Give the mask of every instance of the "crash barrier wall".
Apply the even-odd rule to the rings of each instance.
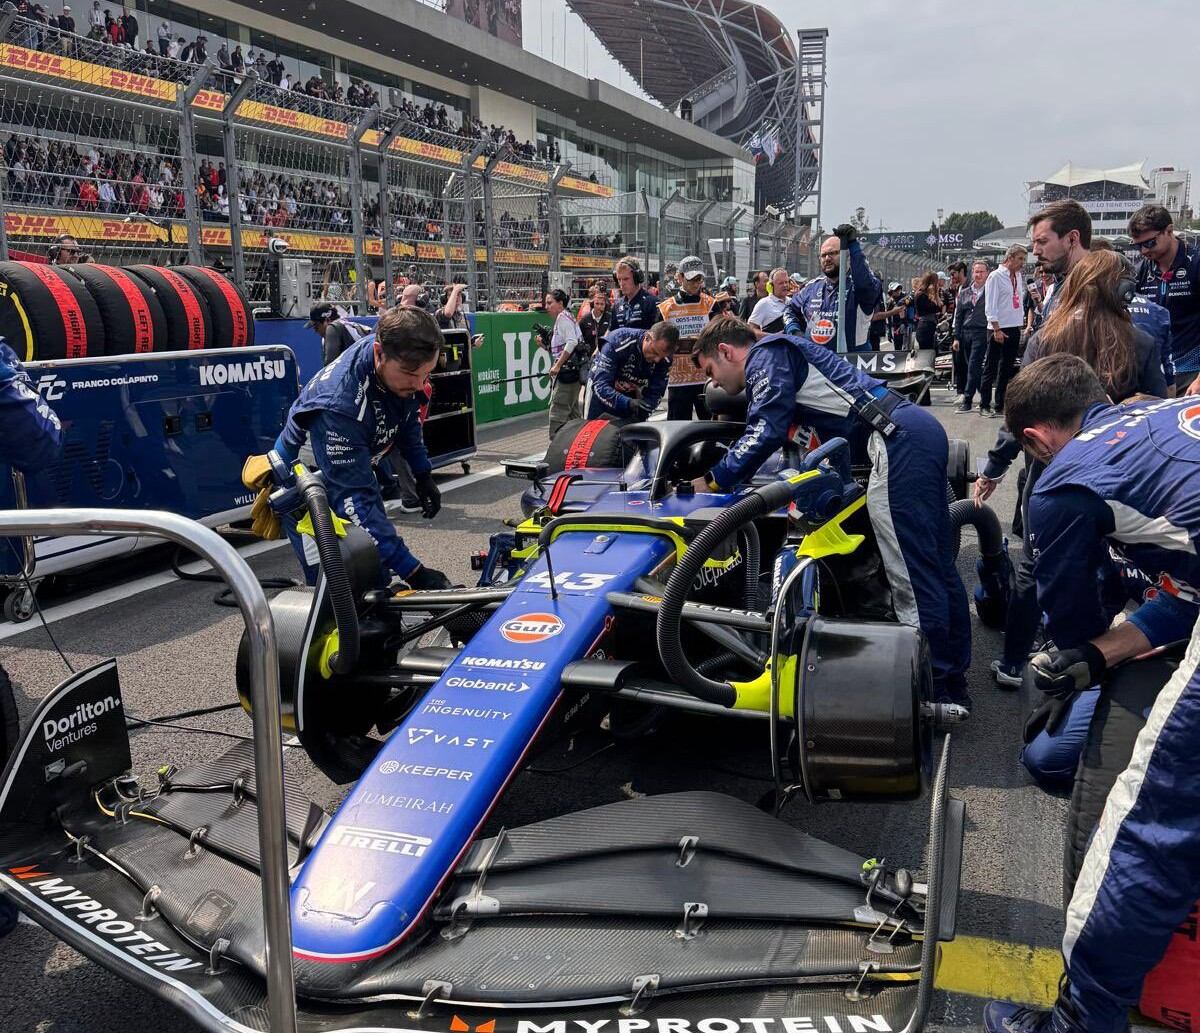
[[[24,361],[46,360],[253,345],[255,328],[251,308],[241,291],[226,277],[209,268],[183,265],[169,268],[152,265],[110,266],[92,263],[56,266],[38,263],[0,262],[0,333]]]
[[[640,192],[623,195],[570,169],[520,158],[493,144],[427,128],[393,114],[335,104],[222,71],[80,37],[19,17],[0,20],[0,134],[36,144],[32,168],[5,151],[0,182],[0,260],[8,248],[43,255],[59,234],[73,234],[96,260],[113,264],[223,264],[257,306],[266,302],[271,239],[281,240],[291,256],[312,258],[316,292],[338,303],[362,309],[366,276],[391,279],[410,271],[441,285],[458,274],[472,279],[473,307],[526,303],[550,285],[550,274],[560,272],[577,288],[608,274],[619,254],[636,253],[653,270],[663,240],[670,259],[707,252],[704,236],[718,232],[734,209],[727,201],[712,207],[699,227],[694,219],[707,203],[684,198],[659,228],[659,201]],[[203,172],[204,190],[189,189]],[[749,218],[738,225],[739,236],[749,232]]]

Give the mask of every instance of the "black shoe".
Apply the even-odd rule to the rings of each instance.
[[[450,582],[444,573],[438,570],[424,566],[420,566],[405,579],[410,588],[417,591],[446,590],[457,587]]]
[[[972,412],[973,407],[969,404],[964,403],[956,408],[953,412],[960,414],[968,414]]]

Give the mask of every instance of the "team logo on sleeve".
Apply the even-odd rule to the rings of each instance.
[[[1179,412],[1178,421],[1180,430],[1193,438],[1200,440],[1200,403],[1183,407]]]
[[[810,338],[817,344],[825,345],[833,341],[836,335],[836,329],[834,321],[823,316],[810,324]]]

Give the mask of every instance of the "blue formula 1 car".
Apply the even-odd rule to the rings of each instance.
[[[0,802],[0,882],[25,913],[89,957],[180,1007],[207,1030],[423,1030],[459,1033],[721,1033],[921,1029],[929,1006],[938,942],[953,936],[965,809],[946,793],[947,736],[934,774],[935,738],[961,714],[930,702],[927,648],[921,633],[890,620],[860,486],[835,469],[844,441],[832,441],[760,484],[728,496],[687,494],[683,487],[740,433],[739,424],[652,423],[621,431],[636,455],[604,493],[566,473],[549,486],[548,502],[514,531],[494,535],[475,589],[394,594],[376,582],[379,567],[367,536],[332,519],[319,478],[301,470],[274,495],[279,508],[306,508],[323,572],[315,588],[287,589],[270,602],[271,620],[249,618],[238,660],[238,684],[254,715],[257,741],[190,769],[163,768],[151,783],[134,781],[115,660],[75,676],[44,700],[6,771]],[[777,786],[759,805],[703,790],[624,799],[515,828],[498,827],[489,817],[528,758],[564,731],[590,724],[633,735],[682,713],[756,722]],[[917,800],[932,783],[931,843],[923,873],[878,863],[802,833],[777,817],[787,800]],[[258,774],[277,747],[280,721],[331,779],[353,785],[333,814],[308,803],[298,782],[286,778],[280,806]],[[278,675],[281,700],[262,688]]]

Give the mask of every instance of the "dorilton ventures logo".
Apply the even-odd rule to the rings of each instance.
[[[43,722],[43,733],[45,741],[51,750],[57,751],[68,745],[78,742],[96,731],[95,720],[114,709],[121,708],[122,704],[120,698],[110,695],[101,700],[81,704],[64,717],[48,719]]]

